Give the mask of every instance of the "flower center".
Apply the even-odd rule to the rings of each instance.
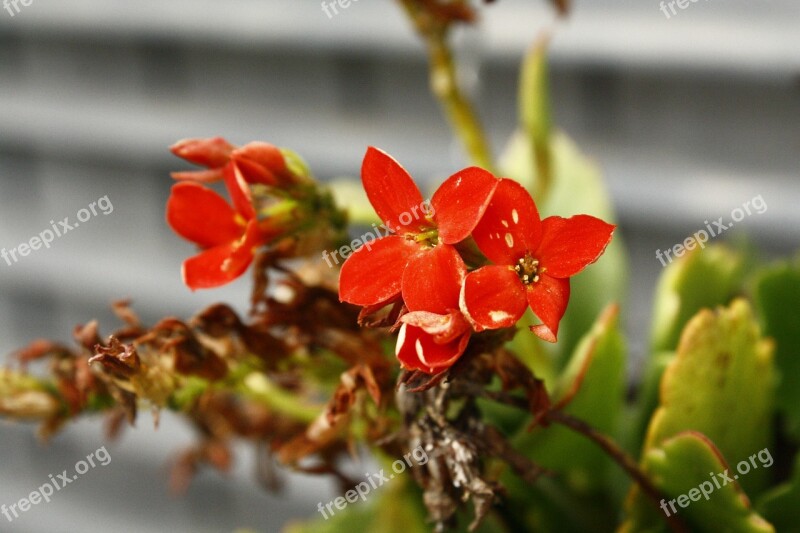
[[[436,228],[421,232],[417,234],[408,234],[406,238],[411,238],[421,245],[428,247],[434,247],[438,242],[438,231]]]
[[[517,264],[514,268],[523,284],[527,285],[538,282],[540,278],[539,274],[540,272],[539,261],[531,256],[530,253],[526,253],[525,257],[519,259]]]

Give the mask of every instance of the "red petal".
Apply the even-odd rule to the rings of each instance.
[[[566,310],[569,299],[570,291],[569,279],[554,278],[546,274],[540,274],[540,281],[527,286],[527,297],[529,305],[538,318],[542,320],[543,324],[530,327],[531,331],[544,340],[550,342],[556,342],[559,323]]]
[[[431,203],[435,211],[435,218],[439,231],[440,240],[447,244],[454,244],[467,238],[478,223],[485,211],[499,182],[497,178],[487,171],[478,167],[469,167],[458,172],[446,180],[438,189],[432,197]]]
[[[246,182],[252,184],[261,184],[271,186],[277,185],[278,181],[273,172],[272,172],[258,163],[244,158],[239,158],[234,156],[232,160],[237,166],[243,177]]]
[[[193,181],[201,183],[211,183],[223,180],[223,175],[222,168],[217,168],[199,171],[189,171],[171,172],[170,174],[172,178],[178,181]]]
[[[236,214],[225,199],[212,190],[196,183],[190,182],[183,182],[173,185],[166,209],[166,217],[169,224],[176,233],[204,248],[208,248],[231,242],[241,237],[245,230],[244,226],[236,222]]]
[[[543,237],[535,255],[550,276],[561,278],[565,278],[573,276],[598,259],[609,243],[616,226],[589,215],[579,215],[566,219],[559,217],[548,217],[542,223]]]
[[[251,142],[233,152],[232,157],[236,159],[249,162],[253,167],[253,176],[246,172],[245,175],[249,183],[263,183],[269,185],[275,184],[277,181],[274,176],[282,176],[288,174],[288,171],[284,157],[279,148],[271,144],[262,142]]]
[[[467,322],[460,310],[454,310],[445,315],[442,315],[425,311],[420,311],[410,312],[403,315],[400,320],[404,323],[420,328],[433,337],[438,344],[449,343],[472,329]]]
[[[421,209],[423,201],[422,195],[410,176],[404,168],[386,153],[374,147],[369,147],[365,155],[362,166],[362,183],[370,202],[378,215],[390,229],[396,232],[409,232],[418,233],[424,222],[425,213]]]
[[[396,354],[403,368],[410,370],[418,370],[431,374],[438,373],[453,365],[464,352],[468,343],[470,335],[468,333],[451,342],[443,344],[436,343],[432,337],[419,328],[403,323],[398,336],[396,350]]]
[[[535,204],[527,190],[515,181],[508,179],[502,179],[496,189],[490,203],[481,220],[473,231],[473,236],[480,250],[492,261],[499,264],[516,264],[519,259],[525,256],[526,252],[537,247],[542,234],[541,221]]]
[[[504,265],[491,265],[475,270],[466,276],[461,297],[462,310],[475,329],[479,331],[486,329],[497,329],[513,326],[523,315],[528,305],[525,288],[515,271]]]
[[[255,219],[248,224],[244,237],[238,241],[214,247],[186,260],[183,265],[183,279],[185,284],[193,290],[217,287],[229,283],[244,273],[253,260],[255,248],[260,245],[260,237]]]
[[[388,300],[400,294],[403,271],[411,258],[421,250],[416,242],[400,236],[388,236],[364,245],[350,255],[342,266],[339,280],[340,284],[339,295],[341,301],[363,306],[374,305]],[[335,250],[332,255],[334,262],[339,263]],[[322,255],[328,262],[326,254]]]
[[[252,201],[250,188],[241,171],[237,161],[231,161],[224,169],[224,178],[226,187],[236,210],[244,219],[249,221],[256,216]]]
[[[203,138],[187,139],[179,141],[169,148],[173,154],[193,163],[210,168],[218,168],[224,166],[228,162],[231,152],[236,148],[221,137],[201,139]]]
[[[459,308],[459,296],[463,280],[466,273],[466,267],[459,253],[450,245],[440,244],[432,249],[428,249],[411,258],[403,273],[402,284],[402,293],[405,304],[410,311],[427,311],[439,314],[445,314],[450,310]]]

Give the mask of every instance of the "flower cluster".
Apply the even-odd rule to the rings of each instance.
[[[178,142],[170,148],[174,154],[188,161],[207,168],[200,171],[175,172],[171,175],[180,182],[173,186],[166,210],[167,221],[174,231],[186,239],[198,245],[203,251],[184,262],[182,272],[184,283],[192,289],[211,288],[226,284],[244,273],[253,260],[257,248],[270,242],[287,231],[294,203],[290,201],[276,202],[265,202],[263,198],[254,198],[254,191],[289,188],[305,181],[303,174],[290,167],[290,154],[268,143],[254,142],[238,148],[220,137],[207,139],[189,139]],[[222,180],[231,199],[232,205],[205,184]]]
[[[434,374],[448,369],[463,354],[472,333],[515,326],[529,306],[542,322],[530,328],[539,337],[550,342],[556,342],[559,323],[566,310],[570,292],[569,279],[599,258],[611,239],[615,226],[589,215],[578,215],[567,219],[556,216],[541,219],[533,199],[523,187],[513,180],[498,178],[478,167],[465,168],[448,178],[432,196],[433,215],[403,225],[399,216],[422,201],[422,195],[410,176],[398,162],[381,150],[369,147],[363,162],[362,180],[366,193],[377,214],[394,233],[354,252],[343,265],[340,275],[340,300],[373,309],[402,301],[406,312],[399,318],[401,324],[395,353],[404,368]]]

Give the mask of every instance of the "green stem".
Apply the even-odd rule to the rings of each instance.
[[[432,92],[439,100],[456,134],[460,139],[475,164],[494,173],[493,157],[483,129],[470,101],[466,98],[459,86],[453,56],[447,42],[448,30],[448,23],[437,20],[414,0],[400,0],[418,32],[423,38],[428,48],[430,67],[430,82]]]

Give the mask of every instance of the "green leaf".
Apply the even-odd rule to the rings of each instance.
[[[628,519],[620,529],[620,533],[628,533],[646,531],[667,531],[665,519],[667,515],[678,517],[695,532],[717,533],[721,531],[741,533],[774,533],[775,529],[759,515],[750,508],[749,501],[736,483],[727,483],[717,475],[729,469],[711,441],[701,434],[694,432],[682,432],[662,442],[658,447],[650,449],[644,457],[643,466],[646,473],[665,497],[660,511],[639,493],[631,506]]]
[[[743,275],[744,259],[742,255],[722,245],[712,245],[703,249],[697,248],[668,265],[661,276],[656,290],[653,317],[651,353],[675,350],[682,331],[689,319],[702,309],[726,304],[736,293],[740,287]]]
[[[795,458],[794,470],[792,480],[776,487],[762,496],[756,506],[759,512],[775,526],[778,531],[788,531],[797,530],[800,520],[800,453]]]
[[[538,198],[546,197],[552,181],[552,158],[550,136],[552,128],[550,106],[547,55],[548,39],[540,39],[527,54],[522,64],[519,91],[520,117],[522,126],[530,141],[529,145],[539,178],[536,189],[531,189],[532,194]]]
[[[624,400],[625,378],[625,344],[619,328],[617,307],[612,305],[603,312],[592,329],[579,344],[553,395],[557,402],[573,396],[564,411],[587,422],[597,429],[607,434],[615,434]],[[605,485],[612,462],[594,443],[564,427],[554,425],[523,434],[516,439],[514,446],[543,466],[563,474],[571,487],[580,492],[598,491]]]
[[[800,261],[793,264],[787,262],[768,269],[757,278],[755,285],[755,302],[761,318],[765,333],[776,340],[776,364],[780,377],[776,395],[777,408],[785,415],[787,432],[797,440],[800,440],[800,306]]]
[[[566,358],[572,354],[579,340],[591,327],[596,317],[609,303],[622,301],[628,272],[627,255],[619,229],[603,256],[583,272],[571,279],[571,297],[569,306],[559,328],[559,340],[555,348],[561,356],[561,365],[566,364]],[[597,167],[580,152],[572,140],[563,133],[558,132],[551,136],[551,150],[553,161],[553,182],[544,200],[533,195],[542,216],[558,215],[567,217],[577,214],[590,214],[613,224],[616,219],[610,198]],[[538,175],[531,148],[530,136],[521,129],[512,137],[500,163],[502,174],[518,181],[531,191],[537,190]],[[526,319],[523,323],[537,323]]]
[[[760,338],[760,332],[749,305],[745,300],[737,299],[727,308],[718,308],[716,312],[701,310],[687,325],[681,338],[675,359],[670,362],[662,378],[660,404],[652,417],[645,443],[645,451],[658,447],[663,441],[684,431],[696,431],[704,434],[714,443],[729,461],[740,462],[770,444],[773,397],[775,385],[772,342]],[[740,482],[752,491],[763,488],[767,473],[763,468],[750,473]]]

